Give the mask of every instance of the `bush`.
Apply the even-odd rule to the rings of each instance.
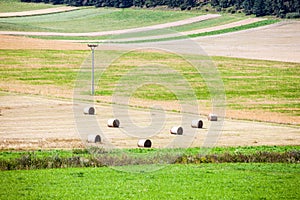
[[[198,154],[190,155],[178,155],[177,153],[167,152],[163,153],[143,154],[147,151],[143,149],[138,151],[134,150],[129,154],[116,151],[108,152],[100,148],[94,148],[92,153],[90,150],[88,155],[86,150],[73,150],[73,154],[68,156],[59,155],[58,153],[51,155],[45,155],[43,156],[35,152],[27,152],[16,158],[4,159],[0,159],[0,170],[21,170],[58,168],[77,167],[93,167],[112,166],[135,165],[158,164],[172,163],[185,164],[216,163],[296,163],[300,164],[300,150],[294,150],[283,152],[277,152],[259,151],[250,153],[232,152],[226,152],[218,154],[210,154],[204,155]]]
[[[298,12],[290,12],[292,13],[287,13],[286,16],[286,18],[291,19],[300,18],[300,13]]]
[[[230,7],[226,9],[227,11],[227,13],[231,13],[232,14],[236,13],[236,8],[234,7]]]
[[[300,161],[300,151],[298,150],[294,150],[296,151],[291,151],[283,153],[275,152],[271,152],[259,151],[255,153],[251,154],[235,153],[228,153],[228,152],[221,154],[212,154],[204,155],[190,156],[184,155],[180,157],[179,156],[175,162],[175,163],[182,164],[187,164],[191,163],[195,164],[202,163],[299,163]]]

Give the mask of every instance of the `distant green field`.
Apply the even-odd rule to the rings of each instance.
[[[212,57],[213,62],[219,71],[225,88],[227,105],[231,109],[252,111],[256,110],[265,111],[270,111],[284,114],[288,116],[300,116],[299,92],[298,87],[300,84],[300,64],[283,62],[245,59],[218,57]],[[52,85],[72,89],[74,85],[80,65],[86,59],[90,52],[88,51],[66,51],[44,50],[0,50],[0,56],[2,59],[0,65],[0,80],[4,81],[8,84],[11,82],[32,85]],[[140,63],[152,63],[156,65],[164,65],[169,66],[176,70],[189,81],[196,95],[199,100],[210,100],[210,96],[205,83],[200,75],[197,71],[178,56],[171,54],[159,52],[132,52],[123,55],[120,59],[114,61],[105,71],[101,76],[96,92],[97,95],[112,95],[119,79]],[[133,94],[138,98],[154,100],[176,100],[176,96],[171,92],[155,84],[142,87]],[[115,51],[106,51],[106,55],[115,54]]]
[[[151,39],[144,39],[138,40],[138,39],[131,41],[122,41],[119,43],[134,43],[153,42],[165,41],[176,40],[185,39],[189,38],[193,38],[197,37],[215,35],[222,34],[232,32],[245,30],[255,28],[272,24],[279,22],[279,20],[275,19],[270,19],[266,20],[238,26],[229,28],[205,32],[196,33],[187,35],[178,35],[174,36]]]
[[[151,31],[123,34],[112,36],[108,35],[104,36],[28,36],[34,38],[46,39],[59,40],[79,40],[86,41],[84,40],[90,41],[94,40],[98,42],[97,40],[108,40],[121,39],[125,39],[125,40],[120,42],[116,41],[116,43],[134,43],[153,42],[174,40],[192,38],[206,36],[222,34],[232,32],[245,30],[255,28],[272,24],[279,22],[281,20],[274,19],[270,19],[249,24],[228,28],[212,31],[198,33],[186,35],[181,35],[177,32],[177,36],[168,36],[160,38],[154,39],[138,39],[142,37],[157,36],[161,36],[176,33],[176,29],[181,30],[194,30],[201,27],[213,27],[213,25],[218,23],[222,24],[226,23],[230,23],[230,18],[224,18],[222,17],[215,21],[215,19],[208,20],[201,22],[194,23],[191,25],[184,25],[167,29],[160,29]],[[134,40],[130,40],[126,41],[127,39],[131,39],[134,38]],[[236,18],[237,21],[240,18]]]
[[[242,15],[235,15],[222,13],[222,16],[217,18],[212,19],[194,23],[187,25],[180,26],[169,28],[172,30],[180,32],[188,31],[193,30],[207,28],[226,24],[231,23],[242,20],[248,18],[248,16]]]
[[[5,171],[0,172],[1,177],[0,182],[0,199],[239,199],[297,199],[300,195],[299,187],[300,179],[300,164],[248,164],[242,163],[230,164],[223,164],[178,165],[171,165],[160,170],[148,173],[141,171],[138,173],[130,173],[118,171],[106,167],[98,168],[69,168],[65,169],[31,170]]]
[[[64,13],[57,13],[35,16],[0,18],[0,31],[50,32],[67,33],[79,33],[96,32],[118,30],[142,27],[177,21],[205,14],[207,14],[202,11],[195,10],[189,11],[164,10],[156,9],[152,10],[146,9],[139,9],[129,8],[125,9],[84,7],[82,9]],[[114,36],[79,37],[73,36],[31,36],[35,38],[63,40],[97,40],[123,38],[136,38],[148,36],[161,36],[165,34],[187,31],[212,27],[238,21],[250,17],[240,14],[231,15],[227,14],[222,14],[222,16],[217,18],[171,28],[167,29],[161,29],[136,33],[123,34]],[[255,23],[251,26],[246,26],[205,33],[189,35],[189,37],[208,35],[247,29],[270,24],[270,20],[269,23]],[[13,1],[17,6],[12,5],[5,3],[5,7],[14,7],[21,6],[29,8],[28,4]],[[171,37],[166,39],[155,39],[150,41],[180,39]],[[46,4],[36,4],[38,5],[42,5],[46,6]]]
[[[235,15],[223,14],[220,17],[213,19],[202,21],[184,25],[173,27],[168,28],[170,29],[154,30],[150,30],[145,32],[133,33],[119,35],[113,36],[97,36],[91,37],[87,36],[85,37],[81,36],[75,37],[77,36],[29,36],[35,38],[47,39],[66,40],[102,40],[107,39],[128,38],[134,38],[138,39],[139,37],[152,36],[158,35],[159,36],[166,34],[169,34],[179,32],[188,31],[216,26],[222,25],[234,22],[248,18],[247,16],[241,15]],[[199,14],[204,14],[200,12],[199,12]]]
[[[0,13],[9,12],[17,12],[35,10],[48,8],[59,7],[51,4],[37,3],[21,3],[20,0],[0,0]]]
[[[137,9],[94,8],[85,8],[87,9],[82,9],[64,13],[59,13],[37,16],[4,18],[0,19],[0,30],[17,31],[35,31],[58,32],[87,32],[119,30],[123,29],[140,27],[176,21],[192,17],[198,16],[200,13],[192,12],[168,11],[157,10]]]

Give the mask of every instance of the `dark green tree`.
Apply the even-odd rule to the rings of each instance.
[[[244,13],[247,15],[253,14],[253,10],[252,10],[254,2],[253,0],[245,0],[242,5],[243,9],[244,9]]]
[[[139,7],[142,8],[145,4],[145,0],[133,0],[133,6]]]
[[[256,0],[254,1],[253,10],[253,15],[254,13],[257,17],[264,16],[266,15],[265,6],[264,0]]]

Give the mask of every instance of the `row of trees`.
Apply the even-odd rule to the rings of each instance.
[[[242,11],[246,14],[254,14],[257,16],[274,15],[280,17],[300,17],[300,0],[20,0],[23,2],[32,2],[37,3],[41,2],[55,4],[66,4],[72,6],[87,6],[106,7],[110,7],[125,8],[134,6],[137,7],[146,7],[167,6],[171,8],[181,8],[182,10],[189,9],[196,7],[201,7],[205,5],[210,5],[218,11],[230,8],[232,12],[238,11]]]
[[[144,7],[151,8],[149,7],[163,6],[167,6],[171,8],[176,8],[181,7],[179,8],[185,9],[194,7],[199,6],[199,5],[196,0],[21,0],[21,2],[28,2],[39,3],[41,2],[46,3],[50,3],[55,5],[60,4],[64,4],[72,6],[88,6],[105,7],[109,7],[126,8],[134,6],[143,8]]]
[[[300,15],[300,1],[298,0],[211,0],[211,5],[218,8],[227,8],[231,7],[235,9],[236,10],[242,10],[247,14],[254,14],[257,16],[274,15],[280,17],[284,17],[288,14]]]

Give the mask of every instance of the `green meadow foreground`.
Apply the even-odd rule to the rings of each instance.
[[[215,148],[209,149],[194,148],[169,150],[165,149],[133,149],[115,150],[115,154],[98,149],[98,153],[81,149],[68,150],[34,151],[27,152],[13,151],[0,152],[0,165],[2,170],[6,167],[16,167],[20,169],[31,169],[29,170],[16,170],[0,171],[1,179],[0,199],[90,199],[215,199],[297,199],[300,194],[298,187],[300,181],[299,146],[260,146],[258,147]],[[107,161],[120,159],[124,161],[125,156],[133,155],[132,159],[136,160],[139,158],[152,163],[151,165],[130,165],[116,166],[109,166],[101,164]],[[151,154],[157,153],[162,160],[172,152],[181,152],[182,156],[178,157],[174,164],[159,164],[160,160],[149,159]],[[206,155],[198,153],[205,151]],[[109,157],[101,157],[106,155]]]
[[[178,165],[169,165],[157,171],[146,173],[142,171],[138,173],[131,173],[115,170],[107,167],[97,168],[76,168],[58,169],[38,170],[4,171],[0,172],[1,177],[0,182],[1,187],[0,194],[0,199],[138,199],[247,199],[298,199],[300,195],[299,189],[300,179],[300,164],[266,164],[224,163],[222,164]]]

